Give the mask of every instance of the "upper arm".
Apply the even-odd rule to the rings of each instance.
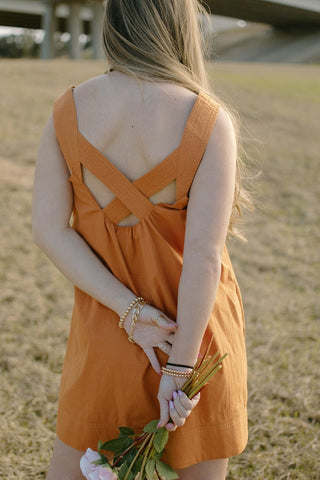
[[[40,141],[35,169],[32,212],[32,226],[34,239],[37,243],[53,232],[68,227],[73,205],[73,196],[72,189],[69,179],[69,171],[59,146],[54,127],[53,116],[51,115],[45,127]]]
[[[234,128],[229,116],[221,106],[204,155],[194,178],[190,191],[187,215],[184,251],[185,256],[193,252],[210,260],[215,260],[222,254],[227,234],[232,208],[235,186],[237,146]]]

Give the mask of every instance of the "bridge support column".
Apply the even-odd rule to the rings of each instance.
[[[79,40],[80,35],[82,32],[80,14],[81,6],[79,3],[71,2],[70,4],[69,23],[69,28],[71,36],[70,43],[70,59],[79,59],[81,55],[81,52]]]
[[[93,19],[91,25],[91,33],[93,52],[93,59],[105,59],[105,55],[103,49],[103,22],[104,8],[103,4],[101,0],[97,0],[92,4],[93,14]]]
[[[41,59],[49,59],[54,57],[55,55],[54,41],[53,37],[56,30],[57,23],[56,18],[56,4],[55,4],[49,0],[44,1],[45,10],[44,14],[42,18],[42,27],[44,31],[44,37],[41,48]]]

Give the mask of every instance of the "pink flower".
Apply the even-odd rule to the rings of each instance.
[[[83,474],[87,480],[118,480],[118,476],[110,467],[106,466],[102,466],[93,464],[92,461],[100,459],[99,453],[92,450],[92,449],[88,448],[84,455],[80,458],[80,467]]]

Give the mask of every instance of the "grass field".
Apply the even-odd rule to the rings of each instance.
[[[319,263],[320,237],[319,140],[320,66],[303,65],[225,64],[220,63],[209,66],[213,84],[218,94],[237,108],[242,122],[242,131],[249,154],[259,160],[262,173],[257,184],[257,199],[260,205],[253,214],[248,215],[243,229],[248,239],[247,243],[231,240],[229,249],[242,292],[245,307],[249,374],[249,443],[244,453],[230,461],[228,480],[267,480],[320,479],[320,404],[319,359],[320,317],[319,310],[320,288]],[[32,243],[30,218],[33,172],[37,146],[42,129],[51,111],[54,99],[68,87],[103,72],[104,64],[100,62],[38,61],[1,61],[0,92],[1,122],[0,126],[1,304],[1,339],[0,362],[1,377],[0,404],[0,479],[44,480],[53,444],[60,375],[68,333],[72,304],[72,287]]]

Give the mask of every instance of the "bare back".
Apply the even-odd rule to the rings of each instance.
[[[179,146],[187,119],[191,111],[197,96],[183,87],[166,83],[142,82],[144,90],[140,90],[138,82],[132,78],[117,71],[94,78],[77,87],[74,91],[74,96],[77,112],[79,130],[86,139],[116,166],[131,182],[149,171],[158,164]],[[115,196],[112,191],[83,166],[83,179],[87,186],[102,208],[110,202]],[[173,181],[150,197],[150,201],[155,204],[161,202],[174,203],[176,198],[176,181]],[[117,225],[126,226],[135,224],[140,220],[131,212]]]

